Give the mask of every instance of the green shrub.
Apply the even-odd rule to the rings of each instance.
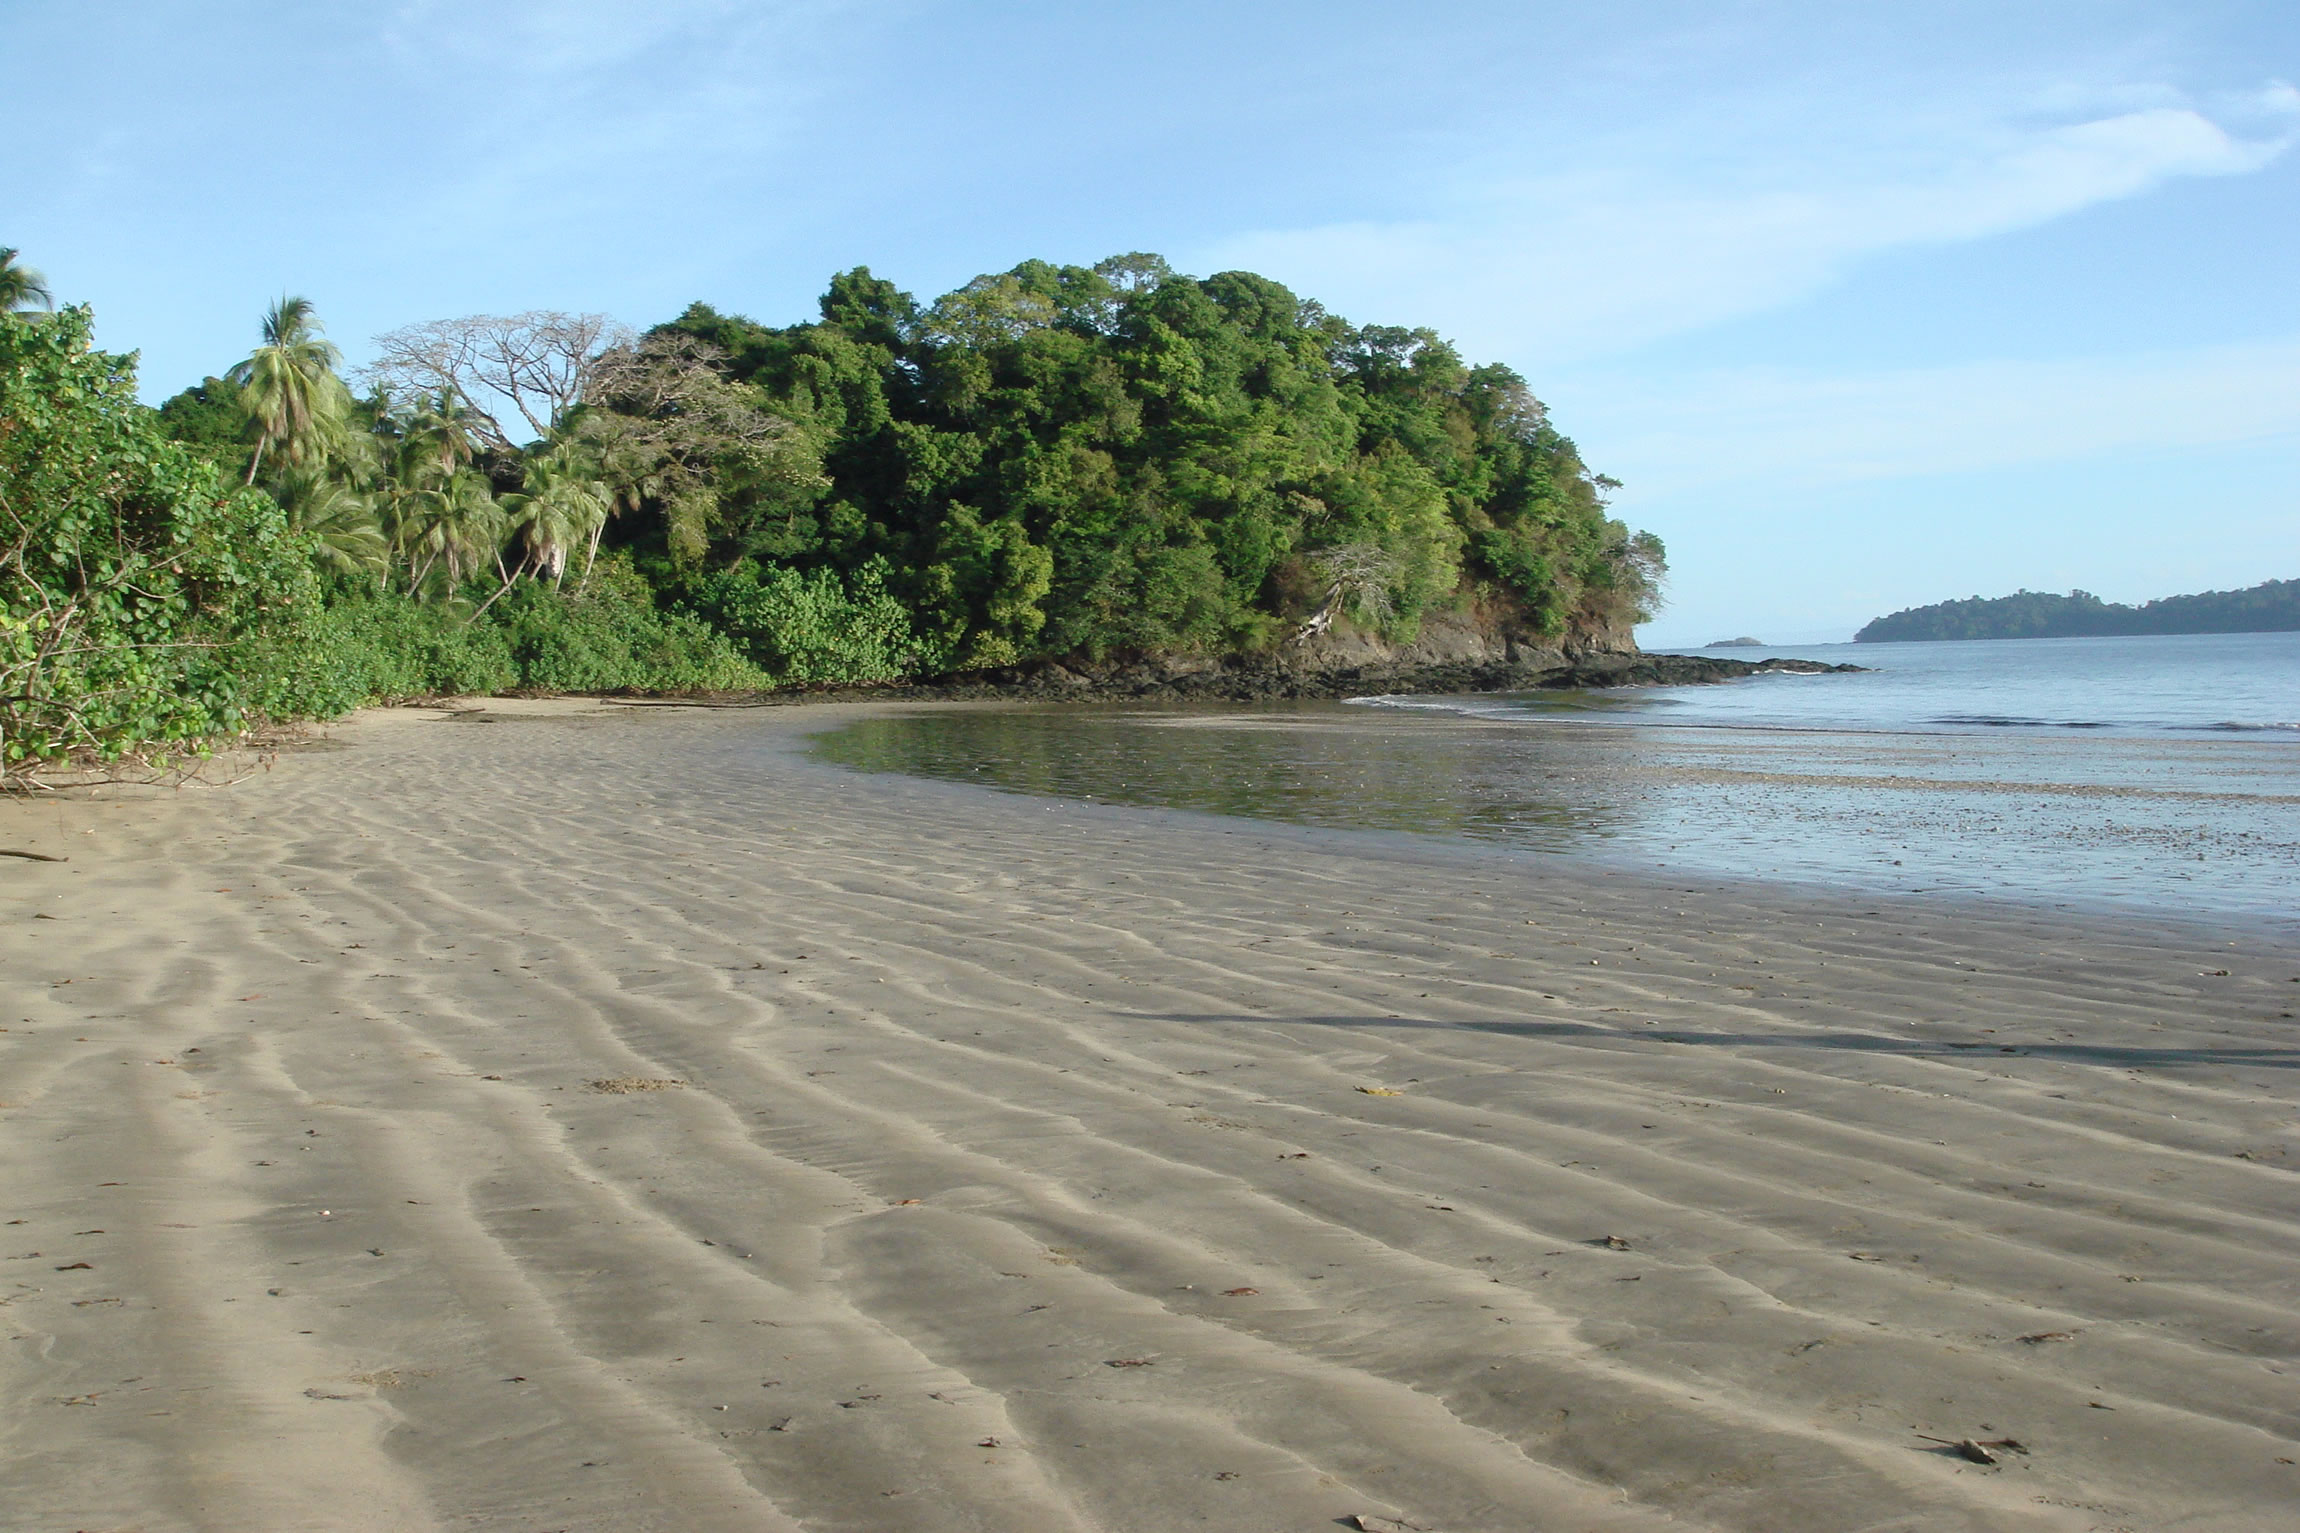
[[[51,316],[0,319],[0,776],[81,751],[103,758],[241,729],[281,691],[265,667],[279,640],[317,608],[319,591],[306,541],[292,532],[270,497],[225,484],[214,466],[160,432],[155,414],[136,400],[133,359],[92,350],[90,311],[72,307]]]
[[[335,595],[325,611],[291,640],[300,687],[295,713],[325,717],[363,704],[502,691],[518,684],[520,673],[503,632],[483,620],[475,625],[457,610],[372,590],[346,590]]]
[[[934,668],[943,658],[915,632],[908,609],[886,590],[886,566],[875,560],[862,566],[843,584],[833,571],[820,569],[802,574],[784,567],[744,565],[689,578],[683,594],[704,623],[731,638],[775,683],[792,684],[894,680],[917,670]]]
[[[572,578],[561,588],[525,581],[474,618],[471,603],[424,603],[347,581],[332,592],[324,611],[273,638],[269,663],[282,715],[326,716],[368,703],[517,690],[544,692],[739,690],[769,686],[769,677],[744,660],[733,644],[688,613],[660,610],[647,583],[621,554],[600,559],[587,583]]]
[[[509,593],[481,619],[501,636],[522,688],[543,692],[629,690],[656,692],[753,689],[772,685],[768,674],[746,660],[734,642],[688,612],[658,608],[651,588],[624,554],[601,557],[586,580],[570,578],[561,588],[528,581]]]

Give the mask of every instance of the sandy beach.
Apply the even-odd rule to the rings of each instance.
[[[1387,837],[1018,796],[812,763],[797,748],[832,712],[517,703],[363,714],[237,786],[0,803],[0,846],[69,860],[0,859],[0,1523],[13,1530],[999,1530],[1331,1529],[1340,1518],[1455,1533],[2300,1529],[2300,952],[2279,932],[1630,874]]]

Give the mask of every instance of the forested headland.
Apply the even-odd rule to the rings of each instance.
[[[1855,642],[1879,642],[2300,631],[2300,580],[2270,580],[2252,588],[2167,597],[2139,605],[2108,603],[2082,589],[2062,595],[2025,591],[1992,600],[1976,597],[1899,611],[1868,623],[1855,634]]]
[[[1619,647],[1655,604],[1664,550],[1607,514],[1607,492],[1517,373],[1467,361],[1431,330],[1355,325],[1249,272],[1192,279],[1143,254],[1078,268],[1031,261],[924,304],[861,267],[833,278],[815,321],[772,327],[701,305],[640,334],[598,316],[540,312],[418,323],[376,338],[374,364],[348,377],[310,302],[284,298],[264,316],[251,353],[153,409],[138,403],[134,357],[94,350],[86,307],[52,308],[38,275],[0,250],[0,773],[74,756],[118,757],[378,701],[483,691],[738,690],[935,676],[1051,660],[1087,665],[1172,653],[1284,657],[1344,630],[1402,642],[1434,611],[1460,611],[1566,647]]]

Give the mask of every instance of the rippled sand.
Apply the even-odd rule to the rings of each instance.
[[[2300,1504],[2299,956],[2270,928],[2195,929],[1635,876],[1574,861],[1014,796],[810,763],[797,746],[831,714],[502,704],[475,718],[372,714],[237,788],[0,808],[0,846],[71,857],[0,868],[0,1520],[22,1529],[1321,1529],[1358,1514],[1444,1530],[2278,1529]],[[1930,1440],[2018,1440],[1981,1466]]]

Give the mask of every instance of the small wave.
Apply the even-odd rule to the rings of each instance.
[[[1933,717],[1924,722],[1936,724],[1995,727],[2049,727],[2053,721],[2030,717],[1984,714],[1954,714]]]
[[[2051,719],[2021,716],[1982,714],[1956,714],[1932,717],[1924,721],[1932,724],[1970,727],[2019,728],[2106,729],[2115,727],[2107,721]]]
[[[1641,696],[1634,700],[1571,694],[1523,694],[1495,693],[1442,695],[1360,695],[1341,700],[1348,705],[1405,711],[1445,713],[1474,719],[1522,723],[1558,721],[1581,723],[1657,723],[1656,713],[1683,706],[1676,698]]]
[[[1475,703],[1462,699],[1399,695],[1370,695],[1345,698],[1344,702],[1349,705],[1417,711],[1429,711],[1474,714],[1492,714],[1516,711],[1491,703]]]
[[[2300,722],[2267,722],[2222,721],[2208,724],[2179,726],[2187,729],[2214,732],[2288,732],[2300,733]]]

